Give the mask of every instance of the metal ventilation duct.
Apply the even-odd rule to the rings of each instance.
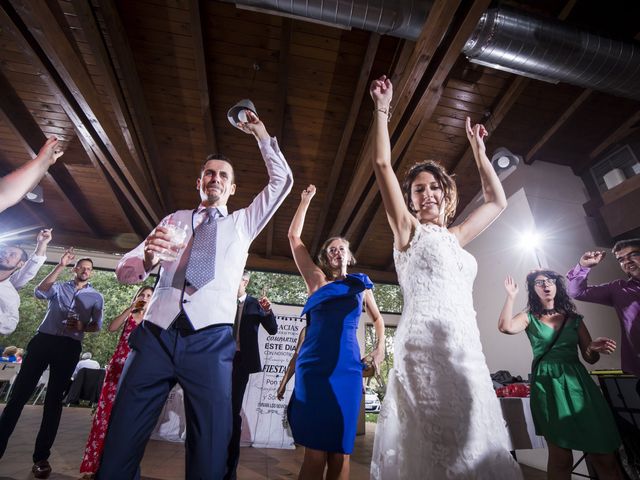
[[[470,61],[497,69],[551,82],[563,82],[610,93],[619,96],[640,100],[640,45],[612,40],[583,31],[555,20],[543,19],[505,7],[498,7],[486,11],[462,51]]]
[[[303,18],[308,20],[346,27],[352,27],[415,41],[419,36],[432,4],[432,0],[256,0],[223,0],[229,3],[233,3],[240,7],[276,14]]]

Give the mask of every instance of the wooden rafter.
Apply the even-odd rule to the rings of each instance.
[[[289,69],[289,52],[291,40],[292,27],[290,19],[283,19],[281,31],[281,40],[279,56],[278,77],[278,87],[276,96],[276,100],[277,110],[276,108],[275,135],[279,141],[283,141],[287,100],[288,79]],[[273,245],[275,226],[275,215],[269,222],[266,229],[266,244],[265,257],[270,258],[273,252]]]
[[[360,111],[363,98],[368,87],[368,82],[372,67],[378,48],[380,40],[380,35],[372,33],[369,39],[368,46],[360,69],[360,73],[347,119],[339,145],[332,165],[330,170],[331,172],[326,190],[322,207],[316,225],[316,231],[314,235],[310,252],[315,255],[319,247],[330,206],[348,149],[355,126],[358,115]]]
[[[394,138],[397,129],[408,132],[418,126],[416,120],[419,114],[411,103],[430,62],[455,16],[461,0],[436,0],[432,6],[422,31],[409,60],[405,65],[403,71],[397,73],[394,107],[396,113],[391,119],[389,127],[390,135]],[[362,208],[359,201],[372,177],[372,171],[370,165],[370,159],[372,148],[373,131],[370,129],[358,159],[355,174],[343,203],[330,230],[330,235],[341,234],[352,216],[354,205],[359,205],[358,211]],[[414,110],[413,123],[404,121],[403,112]]]
[[[98,12],[87,0],[72,0],[78,21],[93,53],[97,64],[106,79],[106,88],[109,93],[108,97],[115,113],[120,130],[135,163],[144,175],[146,180],[154,189],[163,210],[170,209],[169,187],[166,175],[159,175],[163,170],[158,149],[142,87],[137,73],[135,61],[116,7],[112,0],[102,0]],[[108,44],[99,24],[98,14],[100,14],[109,36]],[[116,70],[116,64],[123,74],[119,80]]]
[[[495,131],[500,123],[501,123],[529,83],[531,81],[526,77],[520,76],[516,76],[511,83],[509,87],[502,96],[495,108],[493,108],[488,123],[488,127],[491,131]],[[464,171],[472,167],[473,155],[470,145],[460,158],[452,171],[454,174],[459,175]],[[569,15],[576,4],[577,0],[568,0],[561,11],[558,15],[558,20],[565,20]]]
[[[492,112],[487,123],[489,134],[493,133],[503,121],[507,114],[530,82],[529,78],[516,76],[499,100]],[[455,175],[460,176],[468,169],[473,167],[474,163],[474,159],[472,150],[469,145],[452,170]]]
[[[56,95],[61,105],[72,122],[78,134],[85,137],[84,144],[89,145],[104,166],[104,170],[111,176],[120,189],[116,194],[118,199],[127,199],[131,212],[136,214],[140,223],[139,233],[143,230],[148,231],[156,225],[159,219],[158,204],[157,200],[141,177],[141,173],[130,158],[128,149],[118,129],[114,127],[96,89],[83,65],[82,59],[78,57],[45,1],[40,0],[24,3],[16,3],[15,8],[6,0],[2,0],[2,26],[10,30],[17,42],[23,46],[24,53],[43,71],[41,77]]]
[[[209,87],[207,69],[204,50],[204,43],[201,14],[201,4],[200,0],[189,0],[189,11],[191,22],[191,34],[193,39],[197,80],[199,89],[201,112],[206,142],[208,153],[217,153],[217,142],[215,132],[209,92]]]
[[[621,125],[618,127],[589,154],[589,163],[595,159],[600,155],[608,148],[615,143],[638,130],[637,124],[640,122],[640,110],[638,110]],[[584,168],[585,164],[580,167]]]
[[[529,151],[525,156],[524,162],[528,164],[533,163],[535,155],[547,142],[566,122],[585,101],[589,98],[593,91],[590,89],[585,89],[572,103],[551,127],[549,128]]]
[[[431,75],[415,108],[411,113],[407,125],[400,133],[392,146],[391,162],[397,172],[411,155],[402,155],[405,150],[411,151],[415,146],[425,127],[430,120],[444,90],[444,85],[449,74],[459,56],[463,46],[471,34],[482,14],[489,5],[490,0],[479,0],[474,2],[466,12],[450,42],[448,42],[439,56],[439,63],[430,68]],[[372,187],[361,204],[358,211],[350,223],[347,233],[347,238],[352,238],[357,230],[365,219],[370,208],[378,195],[378,188]],[[361,241],[356,250],[357,256],[362,245]],[[368,233],[372,227],[373,222],[367,228]],[[363,238],[368,238],[366,233]],[[381,204],[378,209],[382,208]]]
[[[4,75],[0,71],[0,90],[2,94],[0,98],[0,113],[6,122],[13,130],[25,148],[27,152],[32,158],[36,156],[40,148],[46,142],[46,137],[39,126]],[[72,176],[60,161],[51,166],[48,172],[53,185],[62,198],[66,199],[67,203],[80,219],[88,231],[98,235],[104,234],[93,212],[88,208],[89,204],[81,189]]]

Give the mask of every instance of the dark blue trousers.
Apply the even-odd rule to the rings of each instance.
[[[231,385],[232,365],[236,345],[232,333],[232,326],[223,325],[194,332],[187,332],[172,328],[163,330],[152,324],[145,322],[132,333],[129,342],[132,350],[125,366],[111,416],[102,458],[96,478],[100,480],[126,480],[140,478],[139,466],[147,443],[172,387],[177,383],[183,387],[187,427],[186,436],[186,480],[222,480],[226,471],[227,450],[232,431]]]

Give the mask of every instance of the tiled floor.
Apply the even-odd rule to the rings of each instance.
[[[65,408],[60,427],[50,460],[54,471],[50,477],[51,480],[67,480],[80,478],[78,470],[91,422],[90,410],[85,408]],[[238,480],[296,479],[304,451],[300,448],[293,450],[285,450],[242,448],[238,475]],[[31,470],[31,455],[36,434],[41,418],[42,406],[26,406],[4,456],[0,462],[0,480],[23,480],[32,479]],[[184,478],[184,445],[157,441],[150,441],[142,465],[143,480],[175,480]],[[357,437],[355,451],[352,459],[351,480],[364,480],[369,478],[369,466],[373,442],[373,432],[366,435]],[[525,480],[542,480],[546,477],[544,473],[524,466]]]

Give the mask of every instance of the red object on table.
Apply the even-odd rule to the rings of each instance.
[[[530,396],[530,385],[527,383],[513,383],[496,389],[496,395],[499,397],[513,397],[517,398],[528,397]]]

